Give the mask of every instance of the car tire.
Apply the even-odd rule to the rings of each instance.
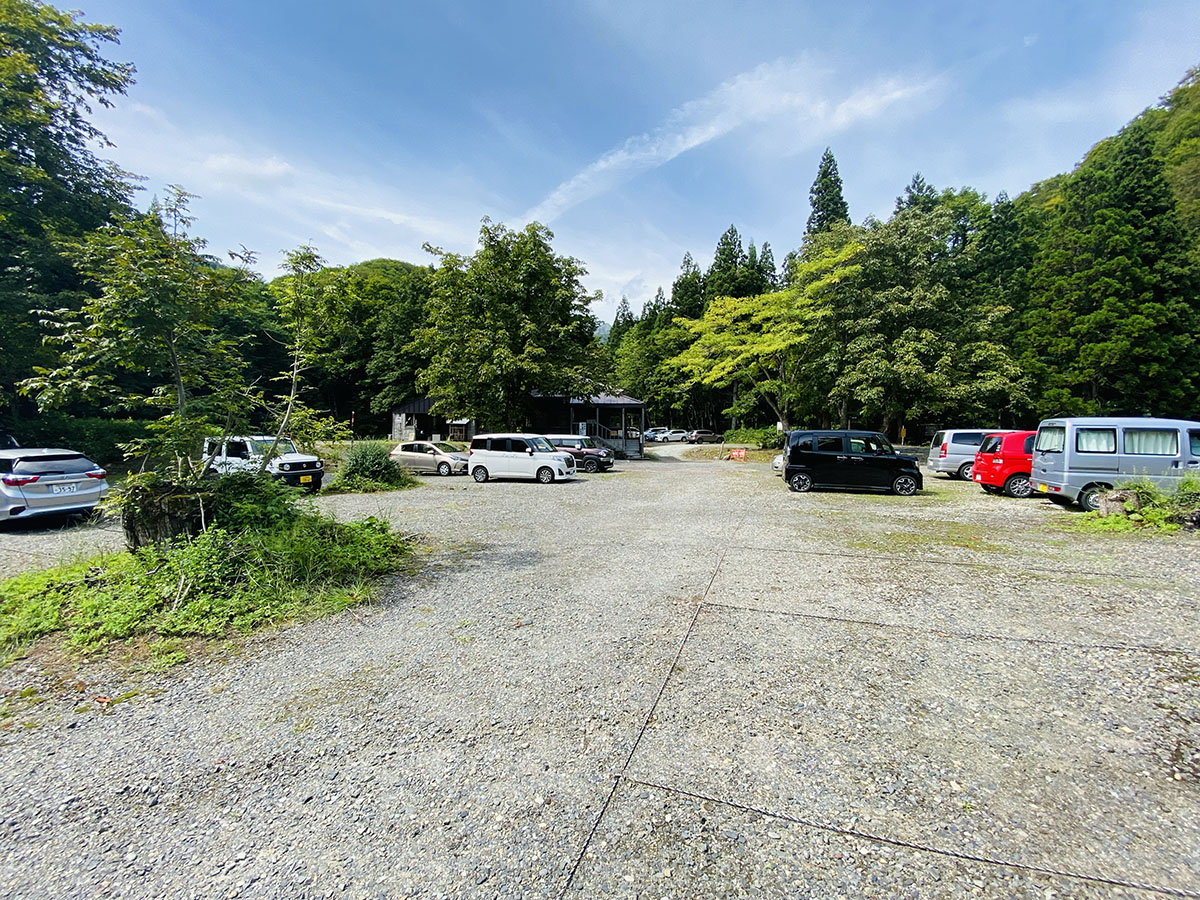
[[[487,469],[482,466],[477,466],[472,471],[472,476],[477,483],[486,483],[489,479],[489,474]]]
[[[449,476],[452,472],[452,468],[449,462],[444,462],[439,463],[437,469],[437,473],[442,476]]]
[[[1017,473],[1009,477],[1005,482],[1003,489],[1004,493],[1011,497],[1022,499],[1027,498],[1033,493],[1033,487],[1028,474]]]
[[[550,467],[544,466],[537,470],[536,476],[538,481],[543,484],[551,484],[554,480],[554,475],[553,471]]]
[[[1112,488],[1107,485],[1094,485],[1087,488],[1078,495],[1077,502],[1081,508],[1088,512],[1094,512],[1099,509],[1101,495],[1106,491]]]
[[[957,471],[957,477],[962,480],[968,481],[972,480],[973,466],[973,462],[967,462],[960,466]]]
[[[321,481],[316,481],[304,486],[305,491],[310,494],[315,494],[319,492],[321,485]]]
[[[807,492],[811,490],[813,486],[813,482],[812,478],[809,474],[802,472],[796,472],[787,481],[789,488],[794,492]]]
[[[593,474],[597,472],[599,468],[598,463],[593,459],[588,459],[584,462],[583,469],[589,474]]]
[[[917,492],[917,481],[912,475],[900,475],[892,482],[892,492],[900,496],[911,496]]]

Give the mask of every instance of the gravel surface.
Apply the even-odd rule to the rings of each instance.
[[[68,679],[21,660],[0,675],[9,697],[0,734],[0,883],[5,897],[629,897],[996,897],[1200,897],[1200,544],[1195,537],[1077,536],[1055,526],[1076,514],[1045,502],[989,497],[968,484],[931,477],[917,498],[818,492],[794,495],[763,464],[680,462],[671,447],[660,461],[622,463],[616,472],[558,485],[431,478],[411,492],[321,498],[336,516],[378,515],[424,537],[429,550],[419,574],[394,581],[375,606],[262,635],[162,675],[89,663]],[[110,541],[111,529],[72,531]],[[121,698],[102,709],[93,696]]]
[[[84,556],[90,556],[100,552],[120,550],[124,544],[119,522],[109,515],[91,518],[47,516],[32,519],[0,523],[0,580],[25,571],[43,569]]]

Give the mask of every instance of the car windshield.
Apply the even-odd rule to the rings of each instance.
[[[546,438],[539,436],[530,436],[527,439],[535,451],[542,452],[556,452],[557,448],[552,445]]]
[[[251,439],[248,443],[250,444],[255,455],[264,456],[270,451],[272,444],[272,440],[265,440]],[[297,453],[296,447],[290,439],[284,438],[280,438],[276,446],[276,454],[279,455],[291,453]]]
[[[1039,429],[1037,433],[1035,446],[1036,450],[1046,452],[1063,452],[1065,445],[1065,428],[1061,426],[1047,426]]]
[[[458,448],[446,442],[440,442],[433,445],[443,453],[451,454],[459,452]]]
[[[590,448],[595,449],[597,446],[595,442],[589,437],[584,436],[580,438],[581,445],[585,448]]]

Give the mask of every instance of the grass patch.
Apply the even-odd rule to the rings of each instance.
[[[406,541],[378,519],[342,523],[316,513],[296,511],[293,516],[280,516],[269,527],[234,529],[220,523],[192,538],[181,538],[169,544],[144,547],[132,553],[115,553],[41,572],[20,575],[0,582],[0,652],[6,665],[29,644],[46,635],[61,634],[68,648],[89,653],[111,644],[149,639],[150,666],[164,669],[187,659],[184,638],[216,639],[288,620],[309,618],[341,610],[372,598],[375,578],[401,569],[412,552]]]
[[[683,457],[687,459],[702,460],[719,460],[728,453],[728,449],[723,449],[718,445],[702,445],[692,447],[684,451]],[[746,449],[746,462],[764,462],[769,464],[780,451],[775,449]]]
[[[1200,477],[1189,473],[1182,478],[1170,494],[1146,479],[1137,479],[1117,485],[1116,491],[1126,494],[1124,514],[1091,512],[1075,517],[1061,525],[1066,530],[1083,533],[1111,534],[1132,533],[1169,534],[1183,530],[1197,530],[1200,526]]]

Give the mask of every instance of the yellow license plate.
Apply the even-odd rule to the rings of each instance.
[[[300,483],[307,483],[312,481],[312,475],[301,475],[299,479]]]
[[[1041,492],[1049,492],[1049,487],[1045,484],[1039,483],[1036,488]]]

